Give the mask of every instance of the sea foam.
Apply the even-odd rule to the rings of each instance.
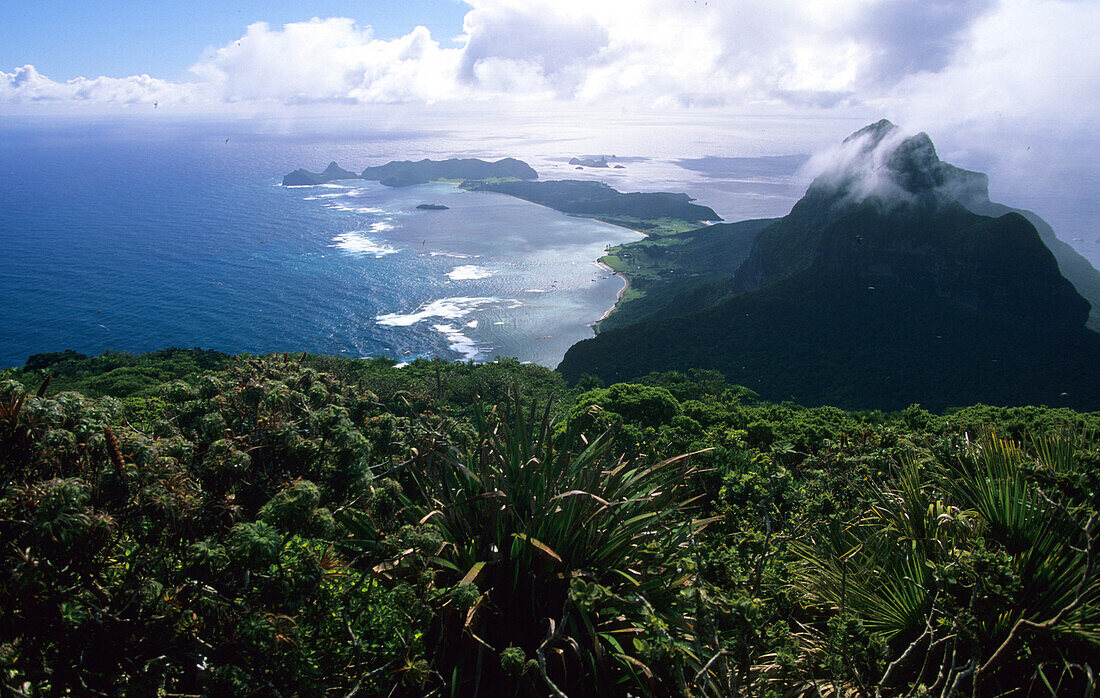
[[[475,265],[462,265],[456,267],[446,274],[451,280],[473,280],[486,278],[492,275],[492,272]]]
[[[376,242],[365,235],[365,231],[351,231],[334,237],[331,247],[338,248],[350,254],[359,255],[372,255],[377,258],[397,253],[399,249],[386,244]]]
[[[379,208],[367,206],[353,206],[333,200],[325,203],[326,208],[343,212],[370,214],[377,214],[383,212]]]
[[[340,192],[314,195],[312,196],[304,197],[303,200],[319,200],[358,196],[362,194],[364,190],[358,189],[351,189],[349,190]]]
[[[504,303],[515,304],[514,300],[489,297],[450,297],[424,303],[413,313],[404,314],[396,313],[378,315],[376,319],[378,324],[392,326],[409,326],[428,319],[437,318],[448,320],[455,320],[466,316],[478,309],[490,305]]]
[[[457,352],[466,360],[474,360],[481,354],[481,350],[472,339],[466,336],[460,329],[448,324],[434,324],[433,328],[444,335],[449,343],[448,345],[451,350]]]

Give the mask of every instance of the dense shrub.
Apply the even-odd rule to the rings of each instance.
[[[939,416],[915,405],[895,414],[766,403],[706,372],[651,375],[642,383],[568,391],[554,372],[508,360],[482,365],[419,361],[400,369],[391,361],[291,355],[231,358],[198,350],[168,350],[151,355],[45,356],[0,377],[0,690],[10,695],[501,695],[939,695],[1083,695],[1100,665],[1100,559],[1096,531],[1100,501],[1100,415],[1037,407],[970,407]]]

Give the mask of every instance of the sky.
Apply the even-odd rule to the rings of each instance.
[[[1100,1],[1091,0],[837,0],[809,3],[798,0],[422,0],[386,1],[197,0],[187,3],[53,0],[12,4],[0,29],[0,107],[77,103],[97,107],[157,103],[195,110],[215,110],[235,104],[434,104],[478,100],[593,104],[612,100],[628,108],[697,109],[762,109],[815,114],[859,106],[925,119],[1021,118],[1041,121],[1094,120],[1100,99],[1100,45],[1093,34],[1100,25]]]
[[[399,38],[421,24],[445,45],[462,33],[462,19],[469,7],[456,0],[403,0],[385,3],[348,0],[314,0],[306,4],[296,0],[191,0],[179,3],[141,2],[113,0],[48,0],[44,2],[13,4],[0,28],[0,70],[30,64],[55,80],[102,76],[119,77],[144,74],[167,79],[187,79],[187,68],[207,54],[205,49],[223,47],[240,38],[248,25],[262,20],[273,26],[307,21],[314,17],[358,17],[367,20],[377,38]]]
[[[388,108],[416,114],[484,114],[490,123],[502,123],[508,113],[555,113],[602,120],[609,114],[658,115],[665,120],[774,115],[843,123],[822,136],[829,143],[852,125],[888,117],[908,131],[928,131],[943,154],[986,169],[1026,194],[1028,177],[1092,179],[1074,195],[1093,202],[1100,160],[1100,40],[1100,0],[501,0],[315,0],[192,0],[184,4],[120,0],[52,0],[8,4],[0,27],[0,116],[107,114],[185,115],[323,113],[366,118]]]

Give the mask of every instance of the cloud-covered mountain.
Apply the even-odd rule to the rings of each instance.
[[[710,367],[770,398],[853,407],[901,408],[915,401],[936,409],[969,403],[1071,405],[1092,410],[1100,406],[1100,334],[1086,329],[1090,305],[1060,272],[1057,260],[1026,216],[1011,211],[995,217],[977,214],[968,206],[989,205],[985,177],[941,162],[926,134],[906,137],[885,120],[854,133],[839,149],[818,160],[821,171],[791,213],[759,231],[751,252],[709,307],[675,318],[652,317],[635,325],[606,332],[571,347],[559,368],[571,379],[590,372],[611,383],[657,370]]]
[[[1054,256],[1061,273],[1090,304],[1089,327],[1100,331],[1100,273],[1069,245],[1058,239],[1050,225],[1035,213],[993,202],[989,199],[987,174],[962,169],[940,160],[931,139],[924,133],[909,135],[887,120],[882,120],[853,133],[838,147],[814,157],[808,168],[818,173],[805,195],[782,222],[762,232],[756,241],[753,251],[734,277],[733,288],[737,291],[748,291],[804,268],[812,263],[822,236],[829,225],[869,201],[879,208],[935,208],[959,204],[974,213],[995,218],[1011,212],[1021,215],[1035,227],[1041,240]]]

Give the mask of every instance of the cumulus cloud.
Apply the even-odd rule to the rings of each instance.
[[[192,66],[191,73],[223,100],[232,102],[271,100],[288,103],[335,101],[370,102],[424,101],[452,96],[459,54],[458,49],[442,49],[425,27],[417,27],[408,34],[395,40],[374,39],[370,26],[361,27],[349,18],[314,19],[308,22],[290,23],[277,30],[262,22],[250,25],[240,39],[215,51],[211,58]]]
[[[984,18],[994,6],[993,0],[898,0],[866,7],[854,24],[856,33],[863,37],[873,56],[864,79],[870,85],[891,85],[912,74],[935,73],[948,66],[958,50],[966,44],[971,29]]]
[[[900,122],[927,124],[937,118],[977,118],[995,109],[1041,111],[1053,117],[1075,107],[1094,118],[1100,77],[1100,52],[1089,31],[1100,23],[1098,2],[1067,3],[1056,0],[835,0],[811,4],[802,0],[739,0],[735,2],[675,0],[465,0],[470,7],[455,48],[444,47],[421,26],[394,40],[375,37],[368,17],[315,19],[276,27],[260,22],[247,27],[240,39],[212,49],[191,68],[188,82],[171,82],[145,76],[52,81],[27,66],[0,75],[0,102],[60,101],[122,103],[157,100],[192,104],[348,102],[357,104],[539,99],[579,105],[607,104],[646,108],[716,107],[821,111],[845,106],[888,114]]]
[[[969,27],[989,9],[990,0],[838,0],[828,3],[808,3],[795,0],[743,0],[734,3],[657,0],[642,3],[620,0],[592,3],[585,0],[563,0],[556,4],[560,13],[580,15],[588,8],[599,24],[607,29],[609,41],[591,64],[577,93],[590,99],[611,98],[627,99],[640,93],[662,105],[702,104],[739,106],[759,102],[805,106],[831,106],[850,101],[914,72],[941,69],[963,40]]]
[[[595,17],[584,11],[564,11],[560,4],[539,0],[517,6],[503,3],[483,3],[467,14],[464,20],[464,32],[468,39],[462,53],[459,76],[464,83],[487,88],[492,91],[523,92],[547,92],[558,95],[572,95],[585,78],[586,73],[600,62],[600,52],[609,44],[608,28]]]
[[[1064,2],[1057,0],[1017,0],[1006,4],[971,28],[950,63],[938,71],[910,74],[880,98],[868,100],[902,114],[905,119],[928,124],[957,124],[975,120],[1026,121],[1041,123],[1076,121],[1094,123],[1100,111],[1100,45],[1095,39],[1095,27],[1100,26],[1100,4],[1093,2]]]
[[[91,79],[80,77],[63,82],[56,82],[38,73],[31,64],[16,68],[11,74],[0,71],[0,103],[69,102],[108,103],[128,104],[159,101],[186,103],[195,97],[192,86],[177,84],[145,75],[133,76],[121,78],[99,77]]]

